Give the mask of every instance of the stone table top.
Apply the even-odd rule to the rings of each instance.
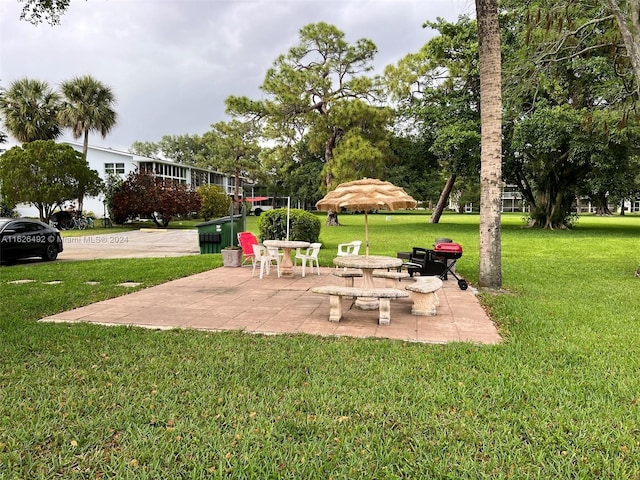
[[[403,260],[395,257],[381,256],[351,255],[349,256],[343,256],[334,258],[333,262],[336,266],[341,267],[364,269],[371,270],[375,269],[396,268],[402,265]]]

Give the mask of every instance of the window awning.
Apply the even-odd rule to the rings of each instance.
[[[271,197],[267,197],[259,196],[257,197],[247,197],[244,199],[245,201],[253,203],[254,202],[258,202],[266,200],[267,200]]]

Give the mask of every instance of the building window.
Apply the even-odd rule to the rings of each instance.
[[[124,163],[105,163],[105,173],[108,174],[124,174],[125,172]]]

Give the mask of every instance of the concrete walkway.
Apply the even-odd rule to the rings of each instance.
[[[92,235],[72,237],[63,237],[64,250],[59,254],[58,261],[89,260],[103,258],[111,259],[117,258],[170,257],[199,254],[198,235],[197,231],[192,229],[179,230],[150,228],[116,233],[111,233],[100,228],[95,228]]]
[[[299,266],[292,278],[277,278],[273,268],[270,276],[259,279],[257,271],[254,277],[250,266],[239,268],[223,267],[45,318],[40,321],[57,322],[87,322],[105,325],[130,325],[155,329],[186,328],[214,331],[233,330],[264,334],[303,333],[314,335],[329,335],[383,338],[429,343],[443,343],[459,341],[487,344],[499,343],[501,338],[495,326],[481,307],[472,290],[460,291],[455,280],[444,281],[444,288],[439,292],[440,304],[435,317],[410,315],[411,299],[391,300],[391,324],[386,326],[377,325],[378,311],[362,311],[352,307],[353,300],[343,300],[344,317],[340,323],[329,322],[329,296],[310,293],[311,287],[322,285],[343,284],[343,280],[332,275],[333,268],[321,268],[321,275],[311,274],[302,279]],[[384,286],[384,279],[377,279],[379,286]]]

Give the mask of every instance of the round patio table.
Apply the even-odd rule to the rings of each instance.
[[[336,266],[350,268],[361,269],[363,273],[363,288],[374,288],[373,273],[374,269],[379,269],[396,268],[402,265],[403,260],[399,258],[386,256],[356,255],[344,256],[334,258],[333,262]],[[358,297],[355,302],[355,306],[363,310],[372,310],[379,308],[379,301],[375,298]]]
[[[303,248],[310,248],[310,242],[303,241],[281,240],[266,240],[262,243],[265,247],[274,248],[283,248],[283,255],[282,262],[280,266],[281,274],[283,276],[293,276],[293,262],[291,256],[292,249]]]

